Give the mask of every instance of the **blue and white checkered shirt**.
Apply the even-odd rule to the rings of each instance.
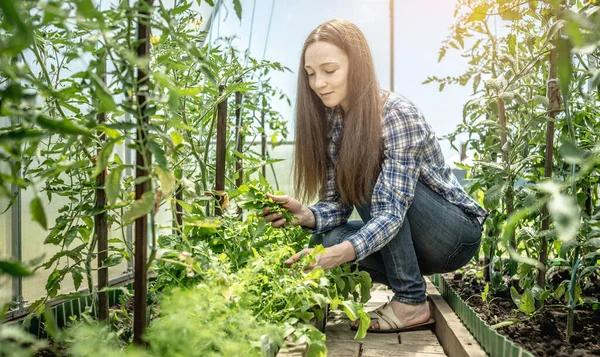
[[[384,156],[380,174],[375,184],[371,198],[371,219],[354,235],[348,239],[355,248],[358,261],[379,250],[387,244],[399,231],[407,211],[413,200],[415,188],[418,180],[467,213],[475,217],[482,223],[489,213],[476,203],[464,190],[445,161],[441,149],[432,129],[418,108],[406,98],[398,94],[390,93],[383,110],[382,132],[384,148]],[[304,228],[309,232],[317,234],[325,232],[347,222],[353,210],[352,206],[341,201],[335,183],[335,163],[337,159],[337,149],[343,127],[341,111],[339,107],[334,110],[328,110],[328,121],[330,125],[325,196],[317,203],[308,207],[315,215],[316,225],[314,230]],[[388,92],[382,91],[382,96]]]

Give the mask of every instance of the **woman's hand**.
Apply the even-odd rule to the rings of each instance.
[[[326,253],[315,255],[316,263],[308,266],[304,269],[310,270],[318,266],[325,270],[334,268],[342,264],[356,259],[356,253],[352,243],[346,241],[326,249]],[[291,265],[299,261],[303,255],[309,255],[313,250],[313,248],[306,248],[295,254],[284,262],[288,265]]]
[[[301,225],[310,228],[315,228],[315,219],[312,211],[303,206],[298,200],[286,195],[280,196],[272,195],[267,193],[267,196],[277,202],[283,202],[282,207],[288,210],[291,214],[298,219],[289,223],[293,225]],[[269,207],[265,207],[263,213],[265,221],[270,222],[273,228],[278,228],[284,225],[287,221],[282,217],[281,213],[277,213],[269,214]]]

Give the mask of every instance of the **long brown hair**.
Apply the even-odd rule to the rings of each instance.
[[[310,87],[307,74],[305,70],[305,53],[308,46],[318,41],[324,41],[339,47],[348,57],[349,61],[347,89],[348,109],[343,118],[343,132],[337,157],[336,170],[336,186],[343,202],[352,205],[362,205],[366,203],[368,194],[379,174],[380,166],[382,101],[370,50],[364,35],[357,26],[345,20],[336,19],[321,24],[310,33],[303,46],[298,75],[294,164],[294,186],[296,195],[305,201],[313,199],[317,193],[323,200],[326,177],[327,151],[327,134],[329,129],[326,117],[326,107],[318,96]]]

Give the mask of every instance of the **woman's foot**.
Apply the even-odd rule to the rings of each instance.
[[[391,308],[396,318],[400,323],[403,329],[427,323],[430,319],[430,310],[428,301],[422,304],[413,305],[394,301],[392,301],[388,304]],[[381,329],[380,323],[378,318],[372,318],[370,326],[368,330],[371,331],[377,331]],[[351,323],[352,328],[358,328],[359,324],[359,319]],[[389,324],[386,321],[384,330],[390,328]],[[382,309],[383,307],[378,308]]]

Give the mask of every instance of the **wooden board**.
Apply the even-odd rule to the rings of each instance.
[[[308,350],[308,345],[306,344],[292,344],[288,343],[277,353],[277,357],[305,357]]]
[[[487,355],[474,338],[462,323],[458,317],[439,293],[437,289],[429,279],[426,279],[427,287],[427,292],[430,298],[432,313],[432,317],[436,320],[435,328],[435,332],[448,357],[486,357]]]

